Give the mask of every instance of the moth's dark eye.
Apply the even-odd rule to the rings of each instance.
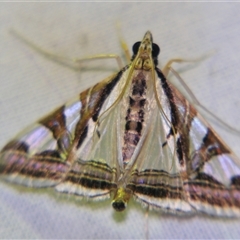
[[[158,56],[160,52],[160,48],[159,47],[157,44],[153,43],[152,46],[152,55],[153,57],[157,57]],[[137,42],[133,45],[132,49],[135,56],[136,55],[139,49],[141,42]]]
[[[160,51],[160,49],[158,45],[154,43],[152,45],[152,54],[153,58],[155,58],[159,55]]]
[[[137,42],[133,45],[132,50],[134,55],[136,55],[138,51],[139,47],[141,43],[142,42]]]

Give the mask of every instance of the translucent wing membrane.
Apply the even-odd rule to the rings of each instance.
[[[158,46],[152,42],[152,35],[147,31],[142,41],[134,45],[134,53],[130,64],[117,73],[81,93],[77,99],[66,104],[24,131],[2,149],[0,157],[0,169],[1,177],[12,182],[34,187],[54,187],[58,191],[90,198],[103,199],[114,195],[112,205],[118,211],[124,210],[131,196],[144,205],[158,210],[176,213],[191,213],[197,211],[213,215],[233,217],[240,215],[240,161],[223,142],[192,106],[175,87],[170,84],[162,73],[157,67]]]
[[[148,130],[146,138],[144,140],[144,144],[139,153],[138,158],[134,166],[134,170],[131,172],[131,176],[128,180],[128,186],[134,193],[138,200],[146,205],[147,204],[156,209],[160,209],[166,211],[178,212],[179,211],[187,212],[191,211],[191,207],[185,200],[185,192],[184,194],[182,179],[180,173],[181,166],[175,153],[174,137],[172,136],[167,139],[167,134],[170,130],[170,128],[164,130],[163,123],[165,120],[161,115],[159,111],[153,112],[153,114],[151,121],[151,126]]]
[[[107,93],[102,97],[103,91],[110,91],[118,81],[121,75],[120,73],[106,79],[106,80],[80,94],[77,99],[61,107],[48,116],[44,118],[34,125],[24,131],[20,134],[11,142],[6,145],[1,152],[1,160],[0,164],[1,176],[5,179],[9,181],[34,187],[42,187],[55,186],[58,191],[66,192],[89,197],[102,197],[109,193],[112,188],[116,187],[116,176],[117,161],[113,159],[110,150],[108,158],[106,154],[102,156],[98,154],[97,157],[93,157],[93,152],[98,150],[100,142],[110,141],[113,146],[117,143],[108,137],[114,136],[109,129],[105,129],[102,139],[100,136],[101,133],[98,128],[99,123],[96,118],[100,111],[105,111],[102,106],[104,102],[108,103],[109,99]],[[107,153],[104,149],[101,153]],[[111,114],[108,119],[112,119]]]

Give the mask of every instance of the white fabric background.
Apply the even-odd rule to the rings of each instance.
[[[181,75],[198,98],[206,107],[232,126],[239,129],[240,81],[240,39],[240,5],[236,3],[109,3],[0,3],[0,66],[0,148],[22,129],[73,97],[86,88],[108,76],[111,72],[89,71],[77,72],[45,58],[10,33],[10,29],[14,29],[44,49],[66,56],[79,57],[100,53],[112,53],[121,54],[116,27],[116,21],[121,23],[123,35],[130,48],[137,41],[141,40],[147,30],[152,31],[154,39],[161,49],[160,60],[161,66],[173,57],[194,58],[201,56],[211,51],[216,51],[214,55],[201,63],[185,68],[181,66],[176,68],[181,70]],[[51,190],[30,190],[26,188],[13,186],[0,181],[0,238],[54,238],[58,239],[67,238],[75,238],[80,239],[87,238],[116,239],[145,238],[145,231],[146,225],[145,210],[132,200],[124,213],[115,213],[110,205],[111,201],[99,202],[74,201]],[[206,239],[215,238],[240,238],[239,220],[220,219],[203,216],[195,216],[191,218],[182,218],[154,213],[150,213],[148,221],[150,238],[166,238],[170,239],[197,238]],[[239,138],[218,128],[225,140],[240,157]],[[93,66],[117,68],[117,64],[112,59],[95,63],[90,62],[84,65],[90,68]]]

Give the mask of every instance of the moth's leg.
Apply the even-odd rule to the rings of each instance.
[[[184,88],[189,95],[192,99],[193,103],[197,105],[201,105],[200,103],[187,85],[178,73],[174,69],[172,66],[173,63],[198,63],[208,58],[214,54],[215,52],[216,51],[211,51],[213,52],[210,52],[205,55],[198,57],[200,58],[190,59],[186,59],[178,58],[170,59],[167,63],[162,70],[163,74],[167,77],[169,74],[169,72],[172,72],[175,77],[177,78]]]
[[[190,89],[184,81],[180,76],[174,69],[171,65],[174,63],[199,63],[204,60],[214,55],[217,52],[214,50],[206,54],[194,59],[186,59],[178,58],[170,59],[164,67],[162,71],[165,76],[167,77],[169,74],[169,72],[172,72],[175,76],[180,82],[182,84],[186,91],[192,99],[196,105],[201,105],[200,103],[194,95]]]
[[[129,61],[130,63],[131,57],[129,50],[127,46],[127,43],[122,39],[124,38],[121,38],[119,39],[121,47],[123,50],[125,57],[128,63]]]
[[[199,105],[200,105],[200,103],[197,99],[193,93],[182,78],[181,77],[178,72],[174,70],[174,69],[171,65],[174,63],[182,63],[193,62],[197,62],[197,60],[186,60],[178,58],[174,59],[172,59],[168,61],[166,65],[163,69],[162,71],[165,76],[168,77],[169,73],[170,72],[174,73],[173,74],[181,84],[189,95],[194,103],[194,104]]]
[[[215,54],[216,51],[212,51],[210,52],[205,55],[198,57],[200,58],[190,59],[186,59],[178,58],[170,59],[167,63],[162,70],[163,74],[167,77],[171,68],[173,68],[170,66],[174,63],[198,63],[210,57]]]
[[[99,54],[97,55],[90,56],[80,59],[75,59],[76,62],[80,62],[89,60],[102,59],[107,59],[112,58],[116,59],[117,62],[120,69],[124,68],[123,67],[123,65],[121,59],[118,55],[114,54]],[[126,42],[122,36],[121,31],[120,25],[119,24],[115,27],[117,27],[117,32],[119,40],[120,45],[123,51],[125,57],[128,63],[131,59],[131,56]]]
[[[127,62],[130,62],[131,58],[131,55],[129,51],[128,46],[124,38],[123,39],[121,28],[120,23],[118,23],[116,24],[117,32],[118,36],[120,45],[123,51],[125,58]]]
[[[167,77],[170,71],[173,74],[181,84],[185,90],[189,95],[191,99],[193,104],[201,109],[208,114],[215,120],[217,120],[216,123],[225,128],[233,133],[237,135],[240,135],[240,130],[235,129],[215,115],[212,111],[210,111],[198,101],[198,100],[188,86],[179,74],[171,65],[174,63],[179,63],[194,62],[198,62],[203,60],[209,57],[212,53],[194,60],[187,60],[178,58],[170,60],[163,69],[162,71],[165,76]]]
[[[94,55],[86,57],[80,59],[78,58],[72,59],[73,62],[83,62],[91,60],[104,59],[108,59],[112,58],[116,60],[118,65],[119,69],[122,69],[123,68],[123,64],[121,59],[118,55],[114,54],[96,54],[98,55]]]
[[[77,67],[71,66],[71,64],[74,64],[82,62],[91,61],[89,60],[107,59],[111,58],[116,59],[118,66],[121,70],[123,67],[123,65],[121,59],[118,55],[114,54],[98,54],[81,58],[73,58],[67,57],[50,52],[43,49],[36,44],[31,41],[22,35],[18,32],[14,30],[10,30],[11,34],[12,34],[18,38],[33,49],[40,53],[41,54],[45,57],[54,61],[62,63],[71,68],[75,70],[79,70],[79,66]],[[124,44],[123,42],[123,46],[125,47]]]

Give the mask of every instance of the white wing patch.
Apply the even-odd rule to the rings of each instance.
[[[207,162],[204,166],[203,168],[203,172],[207,174],[226,186],[227,187],[229,187],[231,183],[231,178],[234,176],[239,176],[240,174],[240,168],[235,162],[236,160],[234,156],[229,154],[222,154],[211,158],[211,161]]]

